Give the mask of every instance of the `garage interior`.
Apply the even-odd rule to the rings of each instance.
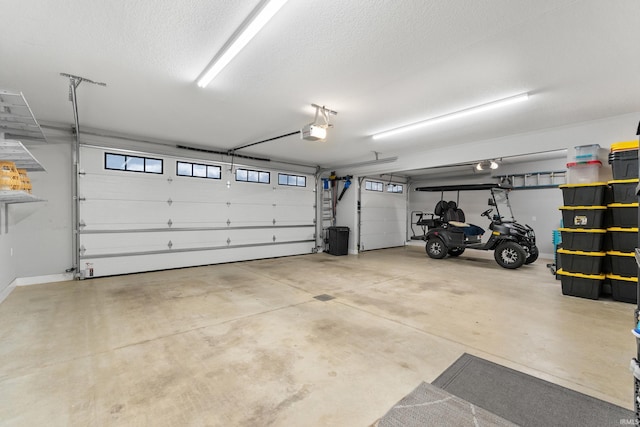
[[[69,0],[62,4],[40,1],[0,6],[7,20],[2,24],[0,82],[0,158],[27,170],[22,189],[0,189],[0,425],[390,425],[391,409],[421,383],[431,383],[466,353],[627,410],[610,425],[630,424],[637,418],[637,392],[629,365],[638,352],[633,333],[637,304],[616,300],[605,288],[598,300],[564,295],[558,275],[558,230],[563,227],[563,185],[570,184],[577,147],[597,147],[596,182],[616,180],[608,159],[612,145],[636,140],[640,118],[637,1],[625,0],[609,4],[593,0],[446,2],[429,1],[321,2],[252,1],[248,2],[85,2]],[[431,216],[439,200],[455,201],[469,222],[488,230],[487,191],[417,191],[419,187],[511,183],[509,198],[515,219],[534,228],[540,259],[515,269],[500,267],[491,251],[466,250],[459,256],[427,257],[419,215]],[[269,10],[273,15],[224,66],[217,64]],[[535,419],[517,418],[515,424],[536,425]],[[457,425],[450,419],[439,419],[437,425]]]

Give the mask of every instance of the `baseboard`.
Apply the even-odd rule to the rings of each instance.
[[[10,294],[16,286],[16,284],[17,280],[13,280],[8,286],[1,291],[0,292],[0,303],[6,299]]]
[[[57,282],[65,281],[69,281],[74,279],[73,273],[65,273],[61,274],[57,274],[49,275],[18,278],[15,280],[16,286],[26,286],[38,284],[52,283]]]

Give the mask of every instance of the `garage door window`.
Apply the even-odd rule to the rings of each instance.
[[[281,185],[293,186],[306,187],[306,176],[301,176],[278,173],[278,184]]]
[[[252,182],[259,183],[263,183],[270,184],[270,172],[253,170],[241,169],[236,169],[236,181]]]
[[[365,189],[370,191],[374,191],[383,192],[383,182],[367,181],[365,183]]]
[[[387,189],[388,192],[395,193],[403,193],[403,185],[399,184],[388,184]]]
[[[177,162],[177,175],[179,176],[196,177],[212,179],[221,179],[221,167],[216,165],[210,165],[198,164],[186,162]]]
[[[114,170],[140,172],[146,173],[163,174],[163,160],[159,159],[136,156],[123,155],[111,153],[105,153],[105,169]]]

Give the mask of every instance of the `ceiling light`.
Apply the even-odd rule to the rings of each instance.
[[[430,118],[374,134],[372,139],[379,139],[420,128],[425,126],[443,122],[447,120],[458,118],[492,109],[527,100],[529,96],[528,93],[521,94],[501,99],[487,103],[471,107],[442,115]]]
[[[219,73],[249,42],[267,23],[279,10],[288,0],[262,0],[249,16],[232,36],[199,76],[197,80],[197,85],[203,88],[207,86]]]
[[[476,164],[475,169],[479,171],[490,169],[494,170],[498,168],[499,167],[498,163],[494,160],[486,160],[480,162]]]

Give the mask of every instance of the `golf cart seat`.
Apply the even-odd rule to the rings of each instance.
[[[448,225],[459,229],[467,236],[479,236],[484,234],[484,229],[478,226],[471,224],[467,224],[465,221],[465,215],[463,210],[458,208],[456,201],[451,201],[447,202],[442,200],[435,205],[434,214],[440,216],[443,223],[447,223]]]

